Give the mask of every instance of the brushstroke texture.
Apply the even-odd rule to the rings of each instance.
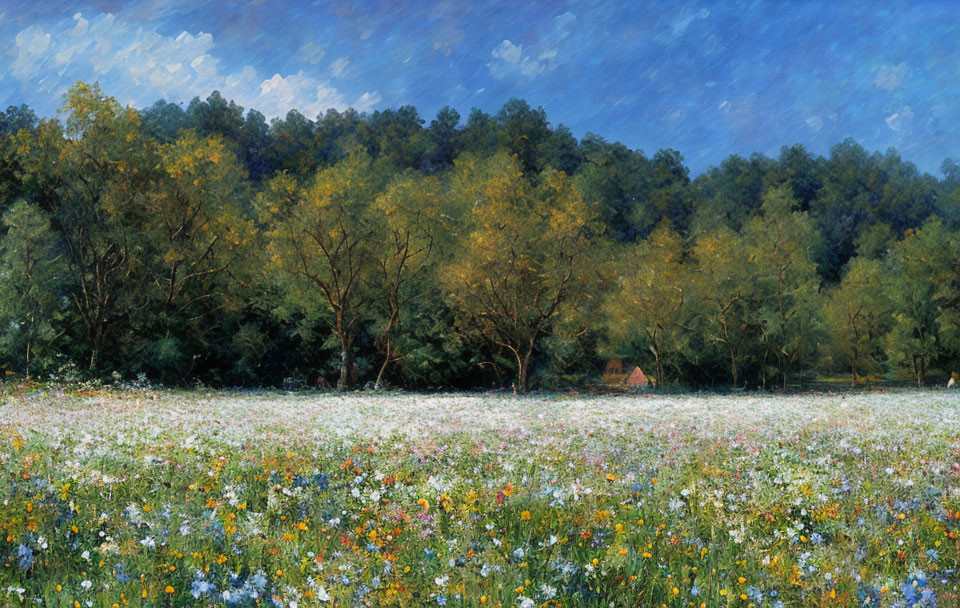
[[[325,109],[352,106],[362,111],[413,104],[428,118],[446,104],[466,113],[472,106],[495,112],[512,95],[549,108],[551,121],[568,125],[577,137],[591,131],[650,152],[667,146],[680,150],[696,174],[730,154],[776,153],[781,146],[800,142],[819,154],[849,135],[871,150],[894,147],[923,170],[937,173],[944,158],[958,155],[954,136],[960,113],[957,103],[960,51],[956,44],[955,7],[949,3],[703,2],[686,4],[646,2],[542,3],[422,1],[318,2],[224,2],[171,0],[56,2],[37,3],[15,0],[1,6],[0,104],[28,103],[44,116],[53,113],[67,87],[79,80],[98,81],[122,102],[144,108],[160,97],[180,103],[219,89],[225,97],[272,117],[296,107],[310,118]]]

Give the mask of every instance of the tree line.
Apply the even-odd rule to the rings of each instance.
[[[8,373],[44,378],[73,368],[93,376],[141,374],[166,384],[279,385],[291,377],[311,385],[320,375],[341,389],[365,384],[423,389],[503,386],[550,389],[594,383],[609,358],[641,363],[660,386],[784,388],[824,376],[845,374],[853,385],[867,378],[923,384],[955,370],[960,349],[960,166],[948,159],[939,178],[921,172],[894,151],[871,153],[849,139],[819,157],[798,145],[783,148],[778,157],[733,155],[693,180],[678,151],[663,149],[650,156],[590,133],[578,141],[565,126],[549,124],[545,111],[513,98],[493,116],[475,108],[465,120],[449,106],[428,123],[410,106],[368,114],[330,110],[312,120],[295,111],[271,121],[216,94],[183,107],[162,100],[142,111],[122,106],[95,86],[80,82],[67,92],[59,117],[41,120],[27,106],[9,107],[0,120],[0,362]]]

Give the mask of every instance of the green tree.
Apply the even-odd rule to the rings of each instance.
[[[249,284],[255,231],[246,209],[249,202],[243,171],[237,158],[217,135],[201,139],[194,130],[187,130],[175,141],[159,149],[161,172],[144,202],[148,222],[142,231],[143,239],[142,267],[149,280],[146,291],[150,304],[138,308],[138,339],[145,340],[147,351],[154,353],[150,361],[152,365],[179,375],[188,373],[207,347],[206,340],[220,332],[228,310],[243,307],[237,299],[237,285]]]
[[[642,153],[632,151],[620,143],[611,144],[595,134],[587,134],[581,144],[584,160],[580,165],[575,180],[578,188],[586,199],[598,202],[600,215],[610,235],[618,241],[633,242],[643,235],[641,229],[634,222],[638,217],[645,219],[636,211],[645,202],[647,193],[645,177],[648,172],[649,163]]]
[[[441,184],[437,178],[421,176],[411,171],[398,176],[376,200],[371,209],[371,219],[375,223],[379,243],[375,256],[377,271],[373,276],[374,292],[379,291],[378,298],[380,315],[377,341],[384,354],[375,382],[375,387],[380,388],[387,367],[402,357],[395,345],[394,337],[401,324],[401,315],[417,292],[415,282],[428,280],[427,274],[435,260],[431,255],[443,225]]]
[[[614,264],[619,277],[618,286],[605,301],[604,314],[608,333],[616,350],[623,350],[638,342],[654,356],[656,385],[663,386],[666,360],[672,360],[678,368],[689,342],[691,309],[690,286],[692,277],[688,266],[684,262],[683,239],[666,224],[661,224],[645,240],[618,256]]]
[[[330,168],[318,171],[313,179],[301,186],[292,175],[282,174],[270,181],[258,200],[261,222],[267,225],[271,264],[290,279],[283,285],[287,293],[304,312],[316,312],[318,304],[326,307],[333,317],[333,332],[338,341],[340,353],[339,390],[348,389],[352,382],[355,341],[361,320],[370,313],[371,297],[366,287],[376,269],[377,228],[371,217],[370,208],[380,190],[383,177],[366,154],[354,154]]]
[[[851,385],[856,386],[859,375],[878,370],[884,348],[884,338],[889,330],[892,319],[890,305],[884,285],[888,275],[881,260],[856,257],[850,261],[840,284],[828,293],[824,304],[827,341],[825,347],[834,364],[846,364],[851,371]]]
[[[363,132],[369,154],[398,170],[409,168],[420,168],[431,146],[430,136],[422,126],[423,122],[414,106],[407,105],[395,110],[377,111],[365,122]]]
[[[751,262],[748,248],[742,237],[726,226],[721,226],[716,233],[699,237],[694,244],[693,255],[699,266],[695,281],[696,297],[695,309],[699,318],[699,327],[705,343],[717,347],[728,364],[732,384],[737,388],[747,359],[752,353],[751,347],[759,343],[759,320],[756,314],[756,266]]]
[[[545,110],[541,107],[535,109],[522,99],[510,98],[495,116],[498,126],[497,134],[499,147],[506,149],[517,158],[524,173],[530,175],[534,175],[544,168],[540,147],[546,145],[551,136]]]
[[[887,337],[886,355],[893,367],[910,367],[919,388],[924,385],[929,368],[942,352],[943,345],[939,335],[942,305],[937,286],[938,256],[950,250],[950,234],[940,219],[931,219],[920,228],[907,230],[903,239],[892,247],[887,257],[887,269],[889,280],[885,282],[887,295],[892,305],[893,323]]]
[[[446,105],[437,113],[436,117],[430,124],[427,130],[430,142],[430,148],[426,155],[425,168],[428,173],[436,173],[450,169],[459,150],[459,132],[460,114],[454,109]]]
[[[460,245],[445,269],[444,280],[451,297],[460,311],[462,324],[473,328],[490,343],[508,352],[516,365],[516,390],[527,391],[531,359],[540,338],[551,335],[563,316],[570,313],[592,293],[591,276],[594,267],[590,262],[598,227],[595,212],[580,196],[568,177],[561,172],[541,176],[542,185],[534,187],[524,178],[517,160],[502,152],[486,160],[464,155],[457,161],[452,187],[470,206],[468,225],[460,237]]]
[[[3,218],[6,233],[0,241],[0,337],[0,343],[7,355],[21,360],[23,373],[29,378],[38,358],[51,354],[60,333],[55,322],[61,318],[60,296],[63,288],[63,269],[60,258],[55,254],[56,234],[51,230],[49,219],[40,210],[20,199],[4,213]]]
[[[243,171],[236,156],[227,149],[219,137],[199,138],[195,132],[189,131],[174,143],[163,146],[160,153],[163,176],[146,200],[147,210],[152,221],[147,229],[158,261],[149,269],[153,274],[151,283],[157,287],[159,298],[165,310],[176,314],[184,313],[195,303],[217,297],[216,291],[222,288],[221,278],[239,266],[238,261],[249,244],[253,226],[244,209],[245,193]]]
[[[104,348],[128,329],[129,314],[143,291],[135,284],[143,278],[138,273],[139,239],[147,223],[144,200],[151,190],[157,164],[155,142],[143,132],[138,114],[132,109],[121,107],[114,99],[103,94],[99,87],[79,82],[65,94],[66,130],[54,121],[46,121],[35,133],[19,132],[18,144],[28,178],[35,182],[39,200],[51,213],[60,234],[66,264],[74,289],[72,300],[85,332],[84,347],[89,369],[96,370]]]
[[[755,314],[760,323],[763,357],[773,356],[783,390],[786,390],[788,375],[796,364],[814,353],[816,342],[816,334],[820,323],[819,278],[813,254],[818,241],[818,236],[806,212],[794,210],[796,202],[788,186],[782,186],[768,192],[764,197],[759,215],[754,216],[744,228],[743,235],[755,273],[754,287],[757,291],[758,307]],[[766,384],[766,372],[761,369]]]

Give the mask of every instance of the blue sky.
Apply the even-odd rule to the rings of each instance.
[[[172,0],[93,0],[73,2],[0,0],[0,105],[27,103],[44,116],[55,113],[64,90],[78,80],[96,81],[119,101],[143,108],[160,98],[183,103],[216,89],[242,105],[276,117],[295,107],[311,118],[328,107],[369,111],[414,104],[428,121],[442,105],[452,105],[465,117],[473,106],[494,112],[513,95],[545,108],[552,123],[566,124],[578,136],[591,131],[651,154],[664,146],[679,150],[696,173],[732,154],[777,154],[781,146],[800,142],[819,154],[849,135],[872,151],[893,147],[923,170],[937,173],[944,157],[960,158],[958,131],[960,116],[960,4],[912,2],[662,2],[468,1],[462,0],[300,2]]]

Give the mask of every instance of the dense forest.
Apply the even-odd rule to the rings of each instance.
[[[551,126],[543,109],[513,98],[494,115],[475,109],[465,118],[449,107],[428,122],[411,106],[365,114],[330,110],[313,120],[294,111],[271,121],[214,93],[185,107],[161,100],[144,110],[123,107],[96,86],[78,83],[66,94],[60,118],[40,120],[27,106],[10,107],[0,118],[0,365],[15,377],[143,377],[167,384],[250,386],[313,385],[319,375],[340,389],[375,385],[420,389],[516,386],[519,391],[579,386],[597,382],[608,358],[638,363],[662,386],[784,388],[829,375],[850,381],[941,382],[960,362],[960,166],[947,159],[940,179],[920,172],[895,152],[871,153],[847,139],[820,157],[798,145],[783,148],[778,157],[733,155],[693,180],[679,152],[667,149],[648,155],[590,133],[579,141],[563,125]]]

